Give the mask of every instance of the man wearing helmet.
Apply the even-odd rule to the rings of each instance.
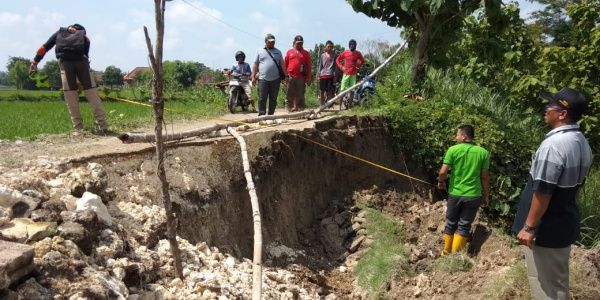
[[[86,35],[85,28],[78,24],[74,24],[68,27],[62,27],[56,32],[38,49],[35,57],[30,66],[30,72],[37,72],[37,66],[47,52],[56,45],[55,53],[59,63],[64,96],[71,118],[73,128],[77,131],[84,129],[80,113],[78,85],[76,81],[79,81],[83,87],[87,99],[94,112],[98,128],[98,133],[103,133],[107,130],[105,119],[105,115],[93,76],[91,76],[90,71],[88,55],[90,46],[90,41]]]
[[[250,75],[251,77],[252,72],[251,68],[249,64],[245,62],[245,53],[242,51],[237,51],[235,54],[236,64],[232,66],[231,70],[229,71],[229,75],[239,75],[238,80],[240,84],[243,88],[247,96],[253,111],[256,111],[253,99],[252,101],[251,86],[249,81]],[[231,93],[231,89],[229,92]]]

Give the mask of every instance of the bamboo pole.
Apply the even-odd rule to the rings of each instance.
[[[169,141],[178,140],[198,136],[209,133],[213,131],[227,128],[233,126],[237,126],[241,123],[253,123],[267,120],[300,118],[305,117],[309,119],[316,119],[323,110],[331,106],[339,99],[352,90],[358,87],[366,80],[374,76],[384,67],[403,49],[407,42],[398,47],[392,55],[390,56],[370,74],[358,83],[343,91],[315,110],[313,110],[288,114],[264,116],[242,120],[238,122],[232,122],[223,124],[219,124],[209,127],[192,130],[183,132],[164,135],[164,140]],[[155,142],[155,134],[147,133],[126,133],[117,137],[124,143],[132,143]]]
[[[354,89],[358,87],[365,81],[376,75],[380,70],[384,67],[403,49],[407,42],[398,47],[392,55],[390,56],[379,66],[370,74],[354,85],[339,93],[334,97],[318,108],[310,115],[309,114],[309,119],[316,118],[320,112],[329,107],[333,105],[337,100],[342,98],[346,94]]]
[[[151,65],[153,74],[152,83],[152,105],[154,110],[155,120],[156,152],[158,161],[157,168],[157,175],[161,183],[161,194],[165,211],[167,224],[167,238],[169,241],[174,261],[175,272],[180,279],[183,279],[182,267],[178,243],[176,238],[175,217],[172,211],[172,205],[169,192],[169,184],[166,175],[164,164],[165,151],[162,133],[162,127],[164,120],[164,109],[163,86],[164,82],[162,76],[163,69],[162,64],[164,24],[165,0],[154,0],[155,4],[155,18],[157,34],[155,51],[153,52],[150,38],[146,26],[143,27]]]
[[[163,135],[164,141],[170,141],[184,139],[210,133],[214,131],[229,128],[227,127],[238,126],[244,123],[256,123],[262,121],[280,119],[296,119],[303,118],[312,113],[312,111],[306,111],[304,112],[300,112],[281,115],[268,115],[246,119],[238,121],[215,125],[208,127],[191,130],[182,132]],[[117,137],[124,143],[133,143],[154,142],[156,135],[155,133],[126,133]]]
[[[254,234],[253,272],[252,300],[257,300],[261,299],[262,289],[262,232],[260,210],[258,198],[256,192],[256,190],[251,172],[247,151],[247,147],[244,138],[233,128],[228,126],[227,130],[231,135],[235,137],[240,145],[242,157],[244,173],[247,183],[247,187],[250,197],[253,214]]]

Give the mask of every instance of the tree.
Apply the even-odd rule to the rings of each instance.
[[[435,63],[445,62],[445,51],[451,43],[455,41],[461,27],[463,19],[480,7],[480,0],[465,0],[461,1],[455,0],[347,0],[355,11],[363,13],[367,16],[380,19],[392,27],[401,27],[405,29],[404,34],[414,52],[414,63],[411,77],[413,84],[424,78],[426,65],[431,60]],[[500,8],[501,0],[484,0],[486,11],[493,16]]]
[[[109,85],[112,89],[115,86],[122,86],[123,84],[123,78],[124,74],[120,69],[112,65],[107,67],[106,68],[102,76],[102,79],[105,85]]]
[[[48,60],[43,67],[40,72],[46,76],[47,76],[47,83],[49,88],[58,90],[62,87],[62,83],[59,64],[57,60]]]
[[[29,70],[30,62],[28,59],[21,57],[10,57],[7,64],[8,74],[8,83],[18,89],[35,89],[35,81],[29,78]]]
[[[546,6],[541,10],[532,12],[531,17],[536,27],[540,29],[545,38],[549,39],[551,44],[558,46],[565,46],[572,43],[571,37],[569,34],[569,28],[571,25],[571,21],[568,17],[566,8],[569,3],[574,2],[573,0],[529,0],[532,2],[537,2]]]
[[[173,61],[168,61],[164,62],[164,75],[167,83],[173,82],[180,85],[184,88],[187,88],[195,84],[197,78],[200,73],[203,69],[207,67],[200,63],[194,62],[184,62],[177,60]]]
[[[2,71],[0,71],[0,85],[4,85],[5,86],[9,85],[8,81],[8,77],[6,72]]]

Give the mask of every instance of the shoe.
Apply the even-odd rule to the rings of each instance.
[[[443,256],[451,253],[452,251],[453,241],[454,237],[453,235],[444,233],[443,235],[444,245],[442,252],[441,251],[440,256]]]
[[[452,251],[450,252],[454,253],[462,251],[465,247],[467,242],[468,237],[464,237],[456,233],[455,233],[453,238]]]

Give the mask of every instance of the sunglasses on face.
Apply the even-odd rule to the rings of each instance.
[[[553,111],[564,111],[567,110],[563,108],[558,106],[552,105],[547,105],[544,107],[544,111],[546,112]]]

